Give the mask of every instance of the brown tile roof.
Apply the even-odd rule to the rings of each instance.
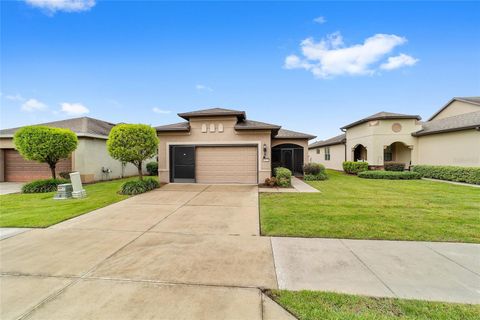
[[[480,106],[480,97],[454,97],[447,103],[431,116],[428,120],[429,121],[436,117],[437,115],[449,106],[452,102],[457,101],[467,102],[468,103]]]
[[[220,108],[211,108],[209,109],[199,110],[190,112],[182,113],[178,113],[178,117],[179,116],[187,120],[188,120],[192,117],[196,117],[217,116],[235,116],[240,120],[246,119],[246,115],[244,111],[240,111],[236,110]]]
[[[268,130],[278,130],[282,127],[281,126],[257,121],[249,120],[241,120],[243,121],[239,121],[235,126],[235,130],[259,130],[263,129]]]
[[[328,146],[340,144],[345,144],[346,140],[346,134],[342,134],[328,139],[327,140],[319,141],[313,143],[308,146],[309,149],[313,149],[315,148]]]
[[[458,131],[470,129],[480,128],[480,111],[475,112],[467,113],[436,120],[429,121],[422,124],[422,129],[412,134],[414,136],[421,136],[440,133],[447,132]]]
[[[317,137],[309,134],[307,134],[298,132],[284,129],[280,129],[277,134],[273,136],[273,138],[278,139],[308,139],[308,140],[316,138]]]
[[[183,131],[189,131],[190,129],[190,127],[189,122],[180,122],[182,123],[178,123],[160,126],[155,127],[156,131],[159,132],[164,132]]]
[[[78,117],[80,118],[75,118],[38,124],[37,125],[59,128],[63,128],[70,129],[78,135],[81,136],[95,136],[107,138],[110,131],[116,124],[104,121],[88,117]],[[0,130],[0,136],[7,137],[13,136],[16,131],[22,127],[13,128]]]
[[[415,119],[419,120],[422,118],[418,115],[411,115],[395,113],[387,112],[380,112],[370,116],[354,122],[347,125],[341,128],[342,129],[347,129],[360,124],[370,121],[376,120],[397,119]]]

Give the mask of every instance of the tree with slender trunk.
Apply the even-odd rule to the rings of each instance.
[[[30,160],[48,164],[51,171],[52,178],[56,179],[56,164],[62,159],[67,159],[77,147],[78,143],[78,139],[75,133],[69,129],[55,128],[43,126],[29,126],[19,129],[15,134],[13,140],[15,147],[23,158]]]
[[[139,179],[143,180],[142,164],[147,160],[157,155],[158,141],[156,130],[150,126],[142,124],[119,124],[111,129],[107,142],[107,146],[109,153],[113,158],[123,162],[131,163],[136,167],[137,167]]]

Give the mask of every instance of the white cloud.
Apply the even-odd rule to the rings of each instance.
[[[52,14],[58,11],[71,12],[76,12],[87,11],[91,9],[96,4],[96,0],[24,0],[31,6],[36,7],[44,10]]]
[[[25,98],[18,94],[14,94],[16,95],[7,95],[4,97],[8,100],[13,101],[25,101]]]
[[[153,109],[152,107],[152,111],[158,114],[169,114],[172,112],[169,110],[163,110],[159,108],[155,107]]]
[[[199,91],[205,91],[212,92],[215,91],[211,88],[205,85],[202,84],[198,84],[194,87]]]
[[[48,106],[45,104],[35,99],[29,99],[24,103],[22,104],[21,109],[21,110],[29,112],[40,111],[42,111],[48,109]]]
[[[88,108],[83,105],[79,103],[69,103],[63,102],[65,103],[61,103],[61,111],[67,114],[68,115],[76,116],[77,115],[87,114],[90,112]]]
[[[312,20],[314,21],[314,22],[319,24],[323,24],[327,22],[326,18],[322,16],[320,16]]]
[[[319,78],[329,78],[342,75],[371,75],[377,70],[379,61],[394,50],[397,47],[407,42],[406,38],[391,34],[377,34],[364,40],[362,44],[346,46],[340,31],[327,35],[327,37],[317,42],[312,38],[308,38],[302,41],[300,45],[303,57],[296,55],[290,55],[286,57],[284,67],[287,69],[304,69],[309,71]]]
[[[381,64],[380,68],[384,70],[392,70],[400,68],[406,66],[412,66],[416,64],[419,60],[411,56],[402,53],[397,56],[391,57],[388,58],[387,62]]]

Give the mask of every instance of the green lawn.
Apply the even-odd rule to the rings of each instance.
[[[84,187],[87,192],[87,197],[83,199],[59,200],[53,200],[54,193],[30,194],[12,194],[0,196],[0,227],[47,227],[62,221],[91,211],[128,198],[130,196],[120,195],[117,193],[120,188],[121,184],[134,178],[131,178],[91,184]]]
[[[397,180],[376,180],[364,179],[329,170],[328,172],[330,179],[326,181],[308,182],[322,193],[263,193],[260,197],[262,234],[273,236],[288,236],[367,239],[411,240],[437,241],[480,242],[480,188],[420,180],[401,181]]]
[[[273,299],[301,320],[341,320],[345,319],[352,320],[405,320],[409,319],[424,320],[472,320],[480,319],[480,305],[459,304],[388,298],[379,298],[314,291],[299,291],[295,292],[291,291],[274,290],[268,293]]]

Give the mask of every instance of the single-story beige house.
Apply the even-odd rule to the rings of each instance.
[[[58,163],[56,169],[57,175],[62,172],[78,171],[81,175],[82,181],[87,183],[95,181],[104,180],[136,175],[138,170],[131,164],[122,165],[122,163],[110,157],[106,147],[106,143],[110,130],[116,124],[87,117],[77,118],[45,123],[39,125],[61,128],[67,128],[76,133],[79,141],[77,149],[72,154],[70,158],[62,160]],[[26,160],[15,150],[13,142],[13,136],[19,128],[8,129],[0,130],[0,181],[5,181],[24,182],[38,179],[51,178],[50,168],[47,164]]]
[[[342,161],[367,161],[372,168],[382,168],[387,162],[402,162],[407,167],[418,164],[437,165],[468,166],[480,167],[480,97],[458,97],[452,99],[426,121],[422,123],[420,116],[385,112],[380,112],[347,125],[341,128],[344,133],[327,140],[315,142],[309,145],[309,161],[321,163],[330,169],[342,170]]]
[[[177,114],[186,121],[178,123],[156,127],[159,139],[158,157],[159,165],[160,182],[234,183],[249,183],[254,184],[262,182],[272,175],[272,169],[279,166],[288,168],[296,175],[302,175],[304,162],[308,160],[308,141],[316,136],[283,129],[277,125],[247,119],[246,113],[242,111],[219,108],[213,108]]]

